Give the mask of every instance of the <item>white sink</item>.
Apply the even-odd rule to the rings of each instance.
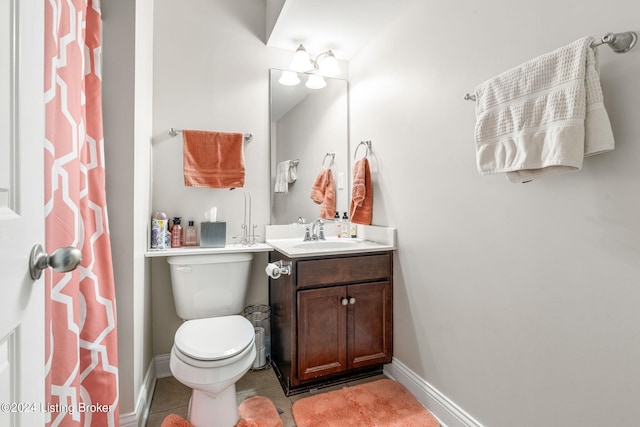
[[[327,240],[309,241],[303,241],[299,239],[275,239],[266,241],[270,246],[291,258],[310,256],[343,254],[391,250],[395,249],[394,245],[369,241],[361,239],[343,238],[327,238]]]
[[[338,238],[336,228],[333,223],[327,223],[324,230],[327,240],[320,240],[303,242],[304,228],[297,224],[287,225],[268,225],[265,231],[267,244],[289,258],[314,257],[328,255],[352,254],[396,250],[396,229],[388,227],[357,225],[358,238]]]
[[[293,248],[298,249],[346,249],[354,247],[358,244],[358,240],[349,240],[346,239],[342,240],[325,240],[309,241],[305,241],[292,245]]]

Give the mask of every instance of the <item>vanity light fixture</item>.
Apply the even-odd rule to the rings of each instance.
[[[290,71],[282,71],[281,77],[279,78],[278,82],[283,85],[288,86],[294,86],[300,83],[300,80],[296,72]]]
[[[331,50],[329,50],[320,54],[314,59],[312,59],[302,44],[300,44],[295,53],[290,65],[290,69],[299,72],[311,74],[316,73],[331,77],[339,75],[341,71],[340,70],[337,59]]]

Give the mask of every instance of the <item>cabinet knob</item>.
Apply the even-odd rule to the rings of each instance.
[[[343,306],[347,306],[349,304],[349,300],[347,298],[343,298],[341,301],[341,302]]]
[[[354,297],[350,297],[349,300],[349,304],[353,305],[354,303],[355,305],[356,299]]]

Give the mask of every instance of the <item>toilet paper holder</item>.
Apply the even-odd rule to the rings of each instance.
[[[274,263],[279,267],[280,274],[288,275],[291,275],[292,269],[292,262],[290,261],[284,261],[280,260]]]
[[[291,275],[292,271],[292,261],[284,261],[280,260],[273,263],[268,264],[266,271],[269,276],[275,279],[279,278],[281,274],[282,275]]]

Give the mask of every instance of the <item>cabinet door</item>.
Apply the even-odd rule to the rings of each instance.
[[[297,333],[298,341],[298,380],[306,380],[340,372],[346,369],[347,364],[346,347],[346,330],[347,306],[342,304],[346,297],[346,286],[332,287],[298,291]]]
[[[372,283],[349,285],[347,289],[347,297],[349,301],[349,305],[347,325],[348,347],[347,352],[349,369],[390,362],[392,355],[392,287],[389,281]]]

